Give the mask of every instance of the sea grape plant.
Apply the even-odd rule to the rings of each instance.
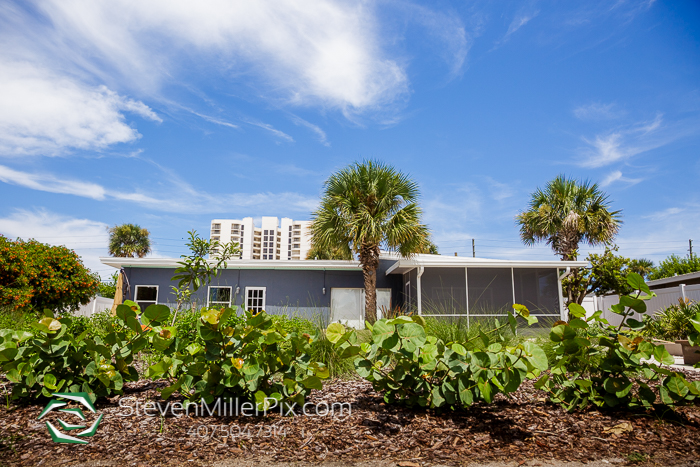
[[[424,328],[425,322],[421,316],[400,316],[393,319],[380,319],[373,325],[368,323],[367,327],[372,333],[370,342],[358,343],[357,332],[339,323],[329,324],[325,335],[341,352],[341,357],[356,357],[354,362],[357,373],[372,383],[375,390],[383,393],[385,402],[433,408],[444,407],[467,407],[479,401],[490,403],[497,393],[507,394],[515,391],[526,378],[535,378],[548,368],[547,357],[542,349],[533,343],[526,342],[513,346],[502,345],[502,330],[508,326],[515,332],[518,314],[532,325],[537,321],[523,305],[514,305],[515,313],[508,313],[506,321],[488,333],[482,332],[476,338],[481,339],[486,349],[482,351],[467,351],[468,342],[445,342],[433,336],[427,336]]]
[[[312,342],[319,337],[303,333],[286,331],[279,321],[274,321],[265,311],[255,314],[244,310],[244,319],[234,326],[229,325],[231,316],[236,313],[236,308],[211,307],[201,309],[196,331],[204,344],[178,338],[175,331],[154,342],[154,347],[165,354],[162,360],[150,367],[146,376],[153,378],[173,378],[173,383],[161,391],[161,396],[167,400],[176,390],[190,402],[213,402],[216,398],[254,400],[259,409],[267,409],[269,405],[292,406],[296,404],[301,405],[312,389],[322,389],[322,379],[329,377],[326,365],[312,361],[310,354]]]
[[[660,366],[673,364],[674,360],[663,345],[656,345],[638,334],[646,324],[631,317],[634,311],[643,315],[647,310],[645,301],[655,295],[637,273],[629,273],[626,280],[634,292],[628,295],[622,295],[618,304],[612,306],[610,310],[622,317],[620,325],[612,326],[599,311],[587,318],[584,308],[574,303],[568,305],[571,320],[555,322],[550,333],[550,340],[554,343],[555,359],[550,372],[543,375],[534,386],[549,393],[550,399],[570,411],[584,408],[592,404],[601,407],[643,407],[650,408],[657,404],[673,406],[692,400],[700,396],[700,381],[688,382],[682,374]],[[652,384],[658,384],[658,396],[652,388]],[[700,330],[700,320],[696,328]]]
[[[88,335],[87,330],[76,336],[69,332],[73,317],[56,317],[51,310],[44,310],[44,317],[33,325],[33,331],[0,330],[0,367],[13,384],[12,399],[51,397],[51,393],[63,391],[80,391],[89,393],[96,398],[122,393],[123,382],[138,380],[138,373],[132,365],[135,354],[152,342],[157,342],[164,331],[160,327],[169,314],[168,307],[161,305],[151,305],[142,314],[138,304],[127,301],[116,309],[118,321],[104,337]]]

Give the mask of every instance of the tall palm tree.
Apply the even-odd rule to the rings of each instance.
[[[376,161],[366,161],[362,163],[355,163],[332,175],[324,184],[324,192],[319,209],[313,215],[310,229],[312,244],[322,250],[349,250],[358,255],[363,269],[366,299],[365,304],[366,319],[372,324],[376,320],[376,273],[379,263],[380,247],[397,252],[405,258],[426,249],[429,233],[427,227],[420,222],[421,210],[417,203],[419,193],[417,184],[392,167]]]
[[[620,212],[612,210],[606,194],[602,192],[597,184],[586,181],[579,181],[560,175],[553,180],[547,183],[544,189],[538,188],[531,196],[528,210],[516,216],[516,221],[519,225],[521,238],[525,245],[530,246],[544,240],[562,260],[577,260],[579,245],[582,242],[592,246],[611,243],[618,231],[622,222]],[[576,269],[566,283],[568,303],[577,302],[579,297],[575,297],[575,283],[580,273]]]
[[[618,232],[621,224],[620,211],[612,211],[606,194],[602,192],[597,184],[586,181],[580,182],[560,174],[545,186],[544,190],[538,188],[532,195],[528,210],[515,217],[520,227],[520,235],[523,242],[529,246],[543,240],[564,260],[575,260],[580,241],[592,246],[610,243]]]
[[[137,257],[141,258],[151,252],[151,248],[148,230],[137,225],[133,224],[124,224],[109,228],[109,255],[117,257]]]

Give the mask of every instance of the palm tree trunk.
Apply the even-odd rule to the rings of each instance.
[[[376,311],[377,307],[376,302],[376,274],[379,263],[379,249],[378,245],[363,245],[360,249],[360,261],[362,265],[365,289],[365,319],[371,324],[376,323],[377,316]]]

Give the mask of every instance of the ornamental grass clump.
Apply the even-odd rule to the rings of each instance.
[[[679,298],[678,303],[665,308],[661,311],[652,317],[646,316],[644,318],[645,328],[641,331],[644,336],[655,338],[668,341],[684,340],[695,331],[691,321],[700,311],[700,303],[685,299]]]

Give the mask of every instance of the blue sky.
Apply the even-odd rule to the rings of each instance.
[[[210,219],[265,215],[308,219],[318,201],[324,180],[333,172],[359,159],[379,159],[410,175],[420,184],[425,219],[442,254],[471,255],[471,239],[476,238],[477,257],[554,260],[548,247],[524,248],[513,217],[527,205],[529,193],[560,173],[600,183],[625,220],[617,241],[623,254],[659,260],[672,253],[686,255],[690,237],[700,244],[700,5],[693,1],[340,2],[331,0],[236,2],[47,0],[31,2],[3,2],[0,6],[0,209],[0,234],[74,247],[90,267],[105,276],[111,271],[96,259],[106,254],[107,227],[120,223],[135,222],[151,231],[156,256],[177,256],[186,252],[183,239],[191,228],[207,235]]]

